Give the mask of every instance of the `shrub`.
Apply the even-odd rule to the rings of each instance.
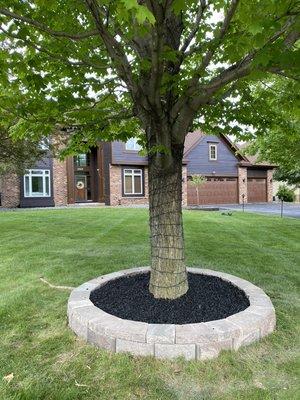
[[[278,190],[276,194],[279,199],[286,202],[293,202],[294,200],[294,194],[293,190],[284,185],[280,185]]]

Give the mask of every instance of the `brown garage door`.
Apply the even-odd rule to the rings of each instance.
[[[199,199],[197,198],[197,194],[195,186],[191,183],[190,179],[188,182],[187,195],[187,199],[188,205],[215,204],[229,204],[238,202],[238,187],[237,178],[220,178],[217,177],[213,178],[207,178],[207,181],[199,187]]]
[[[248,201],[249,203],[258,202],[266,202],[267,200],[266,178],[248,178]]]

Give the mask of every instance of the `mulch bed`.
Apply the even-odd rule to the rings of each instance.
[[[188,273],[189,289],[185,295],[175,300],[155,299],[148,290],[150,274],[148,273],[122,277],[111,281],[95,290],[91,293],[90,298],[94,305],[106,312],[115,316],[125,319],[150,323],[165,324],[182,324],[206,322],[225,318],[233,314],[243,311],[250,305],[249,301],[244,292],[232,284],[217,277],[206,275]]]

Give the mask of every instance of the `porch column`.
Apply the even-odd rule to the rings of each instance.
[[[62,161],[59,160],[55,158],[53,160],[53,195],[55,206],[61,206],[66,205],[68,204],[67,187],[67,173],[66,160]]]
[[[267,169],[267,202],[272,202],[273,200],[273,174],[274,170],[273,169],[269,169],[268,171]]]
[[[185,207],[187,206],[187,179],[188,181],[187,174],[187,168],[188,167],[184,166],[182,168],[182,206]]]
[[[238,190],[239,204],[242,204],[243,202],[243,197],[244,199],[244,203],[247,203],[248,201],[247,182],[247,168],[245,167],[238,167]]]

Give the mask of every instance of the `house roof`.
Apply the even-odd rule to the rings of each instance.
[[[191,132],[189,132],[186,136],[184,146],[184,156],[186,156],[200,141],[205,135],[202,131],[198,130],[197,131]]]
[[[258,161],[259,157],[259,153],[252,155],[248,155],[247,153],[247,158],[252,166],[263,167],[270,167],[274,168],[277,166],[264,160]],[[238,146],[240,150],[244,153],[249,145],[249,143],[243,143]]]

